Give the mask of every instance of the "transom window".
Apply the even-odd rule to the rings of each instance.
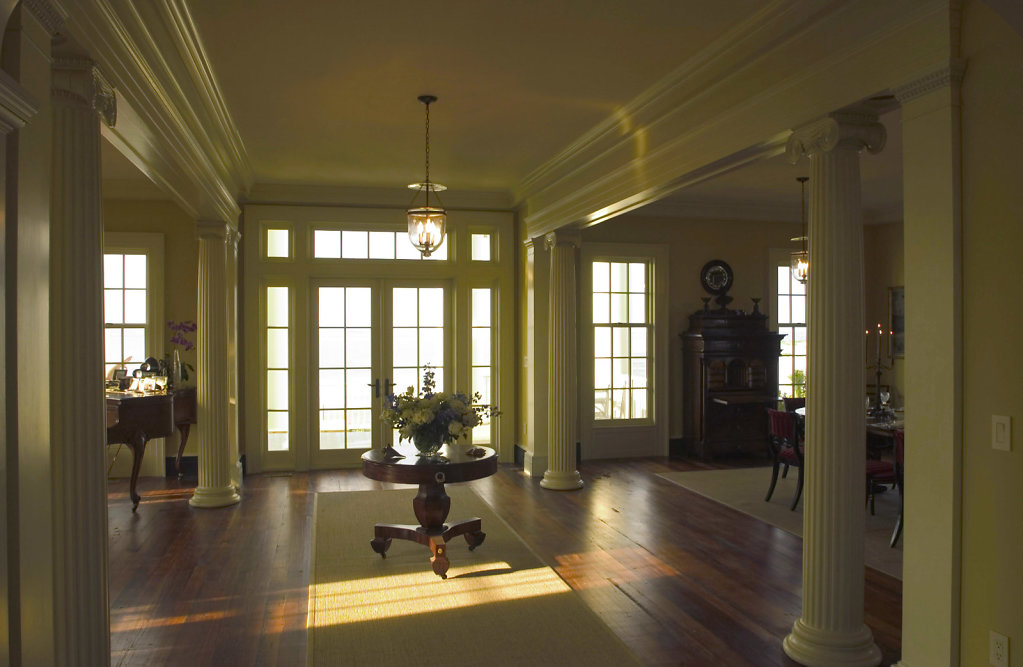
[[[650,412],[649,372],[651,343],[653,332],[650,314],[651,299],[650,284],[651,264],[647,262],[608,259],[595,261],[592,265],[593,289],[594,381],[594,420],[648,419]]]
[[[361,259],[384,260],[448,260],[447,238],[429,257],[423,257],[410,242],[406,232],[322,229],[316,229],[313,233],[313,257],[319,259]]]

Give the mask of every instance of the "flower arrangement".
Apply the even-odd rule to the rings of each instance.
[[[477,403],[483,398],[478,392],[469,397],[463,393],[435,392],[435,372],[427,365],[424,370],[422,392],[417,396],[413,387],[409,386],[403,394],[387,394],[387,404],[380,418],[399,431],[399,440],[412,440],[420,452],[429,455],[435,454],[442,444],[453,442],[466,435],[485,418],[500,414],[495,406]]]
[[[173,320],[168,320],[167,325],[170,330],[173,334],[169,341],[173,344],[180,345],[185,351],[189,351],[193,349],[194,345],[185,335],[189,333],[195,332],[197,328],[196,323],[192,321],[183,321],[177,322]],[[172,376],[183,382],[188,380],[188,370],[195,370],[189,363],[180,361],[178,351],[174,349],[173,361],[169,360],[167,364],[172,370]]]
[[[187,321],[176,322],[172,320],[168,320],[167,324],[169,329],[174,332],[170,340],[171,343],[181,345],[185,351],[190,351],[195,345],[184,336],[187,333],[195,332],[197,328],[195,322]]]

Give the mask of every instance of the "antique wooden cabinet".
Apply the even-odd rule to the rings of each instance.
[[[767,410],[778,402],[778,360],[782,335],[768,330],[766,316],[760,312],[756,303],[751,313],[720,307],[712,310],[706,302],[704,309],[690,315],[688,331],[681,333],[683,353],[684,448],[689,454],[702,459],[739,454],[767,454]]]

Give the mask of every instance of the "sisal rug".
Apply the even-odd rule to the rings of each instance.
[[[470,487],[447,486],[451,500],[450,521],[479,516],[487,539],[471,553],[462,536],[450,542],[448,579],[442,580],[430,569],[430,549],[412,542],[394,539],[384,560],[369,547],[375,523],[415,523],[411,502],[417,489],[322,493],[316,495],[308,615],[308,665],[394,665],[427,664],[462,665],[551,665],[640,664],[636,657],[560,577],[540,560]]]
[[[755,468],[663,473],[658,475],[671,482],[793,534],[802,537],[803,524],[803,498],[794,511],[788,510],[795,491],[797,474],[795,470],[790,470],[787,478],[779,478],[770,502],[764,501],[770,479],[770,468]],[[900,579],[902,578],[902,537],[895,548],[890,548],[889,543],[899,510],[898,492],[891,490],[876,496],[876,515],[872,516],[865,505],[865,565]]]

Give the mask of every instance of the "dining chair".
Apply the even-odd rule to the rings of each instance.
[[[866,498],[872,515],[875,514],[875,488],[879,485],[889,485],[897,490],[899,494],[900,504],[899,514],[890,543],[891,548],[896,545],[901,534],[903,524],[904,488],[904,430],[897,429],[892,432],[895,443],[895,452],[894,461],[871,459],[866,459]]]
[[[904,473],[905,469],[904,462],[904,429],[897,429],[894,431],[896,466],[897,482],[900,499],[900,506],[899,513],[890,542],[890,547],[894,548],[898,541],[902,531],[904,522]]]
[[[783,401],[786,412],[792,412],[798,408],[805,407],[806,399],[805,397],[783,397]]]
[[[770,485],[764,501],[770,501],[776,486],[779,470],[782,465],[796,467],[798,471],[797,486],[790,510],[794,510],[799,502],[803,486],[803,448],[797,427],[796,417],[794,413],[768,409],[769,432],[768,437],[769,449],[772,460],[772,473]]]

